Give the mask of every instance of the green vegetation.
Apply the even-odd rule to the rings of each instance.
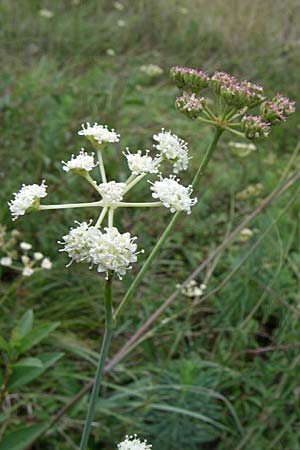
[[[189,171],[194,174],[212,137],[211,127],[187,119],[173,107],[177,90],[169,79],[169,67],[185,64],[211,72],[218,69],[263,85],[270,96],[278,91],[297,101],[299,96],[300,8],[297,1],[221,0],[126,0],[116,3],[106,0],[21,1],[2,0],[0,6],[1,72],[0,76],[1,180],[0,223],[9,230],[16,228],[22,233],[21,239],[53,259],[52,271],[39,271],[28,279],[1,265],[0,318],[0,386],[6,376],[4,368],[10,367],[8,391],[0,393],[4,400],[0,415],[0,450],[24,450],[28,444],[34,450],[77,449],[89,398],[84,395],[42,436],[57,413],[91,380],[95,370],[104,322],[103,277],[79,264],[66,269],[67,256],[58,253],[58,241],[75,220],[86,219],[86,212],[74,211],[42,212],[25,216],[12,223],[6,203],[23,183],[40,182],[45,177],[49,185],[49,203],[97,200],[88,184],[80,183],[75,175],[63,173],[60,162],[87,145],[76,132],[85,121],[107,124],[121,134],[121,142],[108,154],[110,178],[126,179],[126,163],[120,166],[118,154],[127,146],[132,150],[152,148],[151,136],[163,127],[170,129],[189,143],[192,158]],[[180,292],[140,339],[107,374],[93,429],[90,450],[113,450],[126,433],[137,433],[153,443],[153,449],[279,450],[300,450],[299,384],[300,248],[299,181],[293,182],[236,235],[236,239],[209,261],[194,280],[207,285],[204,295],[190,297]],[[110,352],[111,359],[146,320],[181,284],[280,183],[299,171],[298,125],[299,117],[297,112],[287,123],[274,129],[270,138],[257,145],[257,150],[246,155],[229,145],[232,136],[224,135],[209,165],[197,195],[200,200],[190,217],[182,217],[121,318]],[[169,211],[152,209],[151,214],[137,209],[123,214],[120,226],[140,237],[147,255],[169,220]],[[114,286],[115,308],[133,279],[132,273]],[[154,63],[164,69],[162,74],[150,77],[140,67]],[[143,199],[143,184],[136,189],[137,198]],[[47,8],[53,15],[42,14],[40,8]],[[134,272],[144,263],[141,255]]]

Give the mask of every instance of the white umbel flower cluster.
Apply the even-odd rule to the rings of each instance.
[[[71,260],[70,265],[73,261],[78,262],[84,262],[91,263],[92,259],[90,255],[90,250],[94,243],[101,233],[99,229],[98,229],[86,222],[81,223],[75,222],[79,225],[75,228],[71,228],[69,233],[63,237],[63,242],[58,242],[64,245],[64,248],[59,251],[66,251]]]
[[[101,183],[98,187],[98,192],[101,194],[102,198],[102,202],[103,206],[110,206],[122,201],[123,197],[124,189],[125,191],[126,184],[121,182],[110,181],[105,183]]]
[[[197,198],[191,198],[192,190],[191,186],[186,187],[180,184],[178,178],[177,180],[174,175],[168,178],[164,178],[160,175],[160,179],[152,183],[151,189],[153,192],[152,197],[160,200],[165,207],[169,208],[172,213],[179,211],[185,211],[189,214],[191,214],[191,207],[197,203]]]
[[[137,244],[134,242],[137,238],[131,238],[130,233],[125,233],[121,234],[115,227],[105,228],[103,232],[87,223],[78,223],[78,228],[71,228],[70,233],[62,237],[64,242],[59,242],[65,246],[59,251],[65,251],[71,259],[70,265],[73,261],[78,262],[84,262],[91,263],[91,268],[94,264],[98,266],[98,272],[105,272],[107,276],[110,270],[117,273],[120,278],[125,275],[126,271],[132,268],[131,263],[137,262]]]
[[[171,134],[171,131],[166,131],[162,128],[161,132],[156,135],[153,135],[153,139],[158,143],[153,146],[160,152],[161,156],[169,160],[173,163],[173,172],[177,174],[180,171],[187,170],[189,160],[187,143],[178,137],[174,134]]]
[[[151,450],[152,446],[151,444],[147,444],[147,440],[142,441],[138,438],[136,434],[129,436],[125,436],[125,440],[119,443],[118,446],[118,450]]]
[[[77,156],[73,154],[70,160],[66,162],[62,161],[63,166],[63,170],[67,172],[72,171],[80,173],[88,172],[92,170],[97,164],[94,160],[94,153],[90,154],[89,155],[86,151],[85,153],[83,147]]]
[[[38,209],[40,202],[40,198],[46,197],[47,194],[46,189],[47,187],[44,180],[41,185],[36,184],[30,185],[23,185],[18,193],[14,193],[14,199],[9,203],[9,208],[13,217],[13,220],[15,220],[20,216],[24,215],[28,211],[32,209]]]
[[[114,226],[109,228],[105,228],[105,233],[101,233],[101,237],[97,239],[90,252],[94,264],[98,265],[98,272],[105,272],[107,275],[109,271],[113,271],[117,273],[120,279],[125,275],[126,271],[132,268],[131,263],[137,262],[137,245],[134,241],[138,238],[134,237],[132,239],[130,233],[127,232],[122,234]]]
[[[120,135],[116,133],[114,129],[110,130],[109,130],[107,126],[100,125],[96,123],[95,122],[93,126],[88,122],[87,121],[86,126],[82,123],[82,129],[78,131],[78,134],[81,135],[93,138],[94,139],[99,143],[97,144],[108,143],[114,143],[119,142],[119,139]]]
[[[149,150],[146,150],[146,154],[142,156],[142,151],[138,149],[137,153],[130,153],[127,147],[127,153],[124,154],[127,160],[128,166],[133,175],[137,175],[149,173],[157,173],[158,171],[159,162],[158,158],[152,158],[149,154]]]

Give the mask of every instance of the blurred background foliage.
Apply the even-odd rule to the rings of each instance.
[[[219,69],[264,85],[269,96],[279,91],[297,101],[299,97],[300,5],[297,0],[121,0],[117,2],[105,0],[0,0],[1,73],[0,77],[1,201],[0,222],[10,230],[17,227],[24,239],[52,258],[54,265],[52,271],[39,273],[19,283],[14,272],[6,268],[1,268],[1,335],[7,340],[25,312],[33,308],[37,325],[51,328],[48,321],[55,323],[55,329],[32,349],[27,356],[38,359],[40,352],[56,352],[59,356],[55,364],[38,378],[9,392],[0,415],[1,450],[21,450],[25,446],[13,447],[10,434],[30,426],[35,432],[93,377],[103,322],[101,286],[104,278],[84,266],[74,265],[66,271],[67,257],[57,253],[57,241],[76,220],[94,218],[93,213],[75,211],[45,212],[29,215],[12,224],[6,202],[22,183],[32,183],[47,179],[50,203],[94,200],[94,193],[80,178],[62,172],[60,161],[68,159],[82,147],[90,148],[77,134],[81,123],[97,121],[115,128],[121,135],[121,142],[107,154],[110,178],[125,179],[127,168],[120,155],[127,145],[133,151],[152,147],[152,134],[164,126],[189,142],[192,158],[189,171],[181,178],[188,183],[211,138],[211,130],[180,115],[174,108],[176,89],[169,80],[168,73],[171,65],[185,65],[210,71]],[[299,201],[293,188],[260,214],[245,233],[197,277],[197,283],[206,283],[208,295],[199,300],[181,294],[155,323],[151,332],[106,377],[102,398],[99,402],[90,450],[112,450],[126,433],[136,432],[153,442],[153,448],[239,450],[300,450],[299,383],[300,296]],[[230,136],[224,136],[197,193],[200,201],[189,218],[182,218],[124,314],[112,344],[111,357],[146,319],[226,236],[277,184],[289,163],[289,169],[297,168],[297,158],[291,159],[299,137],[299,116],[297,112],[287,124],[274,130],[270,139],[258,145],[257,151],[243,157],[232,150],[228,143]],[[88,399],[84,396],[76,406],[31,447],[35,450],[77,449]],[[169,219],[168,211],[126,211],[117,220],[121,228],[139,236],[147,254]],[[132,278],[132,273],[115,286],[115,305],[119,302]],[[150,76],[140,69],[146,64],[156,64],[163,69],[162,75]],[[136,196],[143,199],[145,185],[136,189]]]

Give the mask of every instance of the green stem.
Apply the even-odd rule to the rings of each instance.
[[[80,445],[80,450],[86,450],[88,442],[91,429],[92,422],[94,418],[95,412],[96,404],[98,400],[100,388],[105,361],[107,356],[110,343],[111,339],[113,325],[112,316],[112,274],[110,273],[106,281],[104,289],[105,320],[105,331],[102,343],[95,379],[85,423]]]
[[[62,209],[78,208],[93,207],[97,207],[102,206],[102,205],[101,201],[97,201],[95,202],[85,203],[65,204],[42,205],[39,206],[39,210],[43,210]]]
[[[135,291],[142,280],[145,274],[152,262],[155,257],[166,240],[177,221],[180,215],[180,212],[176,212],[172,218],[169,224],[159,239],[132,283],[129,288],[114,315],[114,320],[116,320],[125,306],[131,299]],[[203,174],[213,153],[222,134],[224,130],[220,128],[216,128],[214,136],[199,167],[193,180],[192,186],[194,187],[197,185],[200,178]]]
[[[162,206],[162,204],[159,200],[159,202],[144,202],[146,203],[141,202],[137,202],[133,203],[129,202],[124,202],[116,203],[116,206],[119,207],[158,207]]]
[[[102,181],[102,183],[106,183],[107,181],[105,170],[105,169],[102,156],[102,152],[101,150],[97,150],[97,154],[99,163],[99,168]]]

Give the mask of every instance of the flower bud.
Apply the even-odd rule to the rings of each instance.
[[[190,92],[197,93],[203,88],[208,87],[210,78],[208,74],[202,71],[186,67],[173,67],[170,72],[171,78],[180,89]]]
[[[249,139],[261,138],[268,137],[270,130],[271,124],[262,120],[263,119],[259,116],[244,116],[241,121],[242,129],[245,132],[245,136]]]
[[[269,122],[273,125],[279,124],[285,121],[287,117],[295,112],[295,103],[287,98],[279,94],[278,94],[270,101],[264,102],[261,106],[261,115],[263,119]]]
[[[177,109],[181,112],[187,115],[187,117],[194,119],[198,117],[201,113],[203,109],[203,107],[206,101],[205,98],[201,97],[196,97],[195,94],[190,95],[186,93],[183,94],[183,95],[177,98],[175,104]]]

